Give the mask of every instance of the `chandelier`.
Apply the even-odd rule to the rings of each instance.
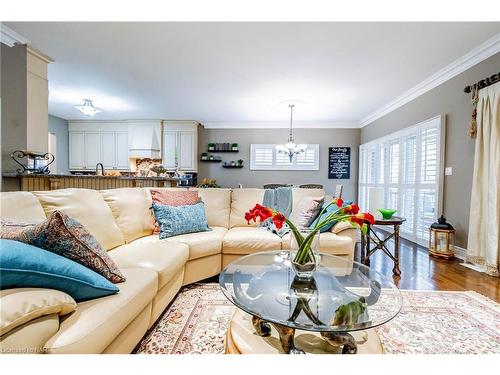
[[[79,110],[86,116],[93,116],[98,113],[102,111],[101,110],[93,106],[92,101],[93,100],[87,99],[83,99],[84,102],[83,105],[75,106],[73,107]]]
[[[306,145],[296,144],[294,140],[293,133],[293,114],[294,104],[289,104],[290,112],[290,124],[288,141],[283,145],[276,145],[276,149],[278,153],[286,154],[289,156],[290,164],[292,161],[294,156],[301,153],[305,151]]]

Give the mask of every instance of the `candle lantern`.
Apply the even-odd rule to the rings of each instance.
[[[451,224],[447,223],[443,215],[437,221],[430,226],[429,247],[429,255],[442,258],[449,259],[454,258],[454,242],[455,230]]]

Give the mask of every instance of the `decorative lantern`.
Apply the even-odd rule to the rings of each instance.
[[[430,227],[429,248],[429,255],[442,258],[449,259],[454,258],[454,241],[455,231],[452,225],[446,222],[446,220],[442,214],[437,223],[433,223]]]

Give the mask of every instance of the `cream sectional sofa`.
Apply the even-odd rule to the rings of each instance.
[[[56,314],[24,323],[0,337],[0,347],[4,353],[10,348],[29,347],[43,347],[46,353],[130,353],[150,327],[154,324],[182,286],[217,275],[230,262],[241,256],[254,252],[289,248],[290,237],[281,238],[258,227],[257,223],[248,225],[244,218],[244,213],[263,200],[264,189],[199,189],[199,194],[205,204],[206,214],[211,231],[181,235],[163,240],[152,234],[154,221],[150,209],[152,202],[148,188],[125,188],[100,191],[85,189],[66,189],[37,192],[15,192],[1,193],[1,217],[18,219],[33,222],[41,222],[55,210],[61,210],[80,221],[102,244],[127,278],[126,282],[117,284],[120,290],[119,294],[79,303],[73,313],[61,318]],[[320,239],[321,251],[342,256],[352,261],[357,232],[349,224],[341,223],[328,232],[322,233]],[[18,304],[22,310],[29,302],[30,290],[20,288],[8,290],[8,300],[3,290],[0,302],[2,318]],[[293,200],[296,205],[304,196],[323,196],[324,191],[316,189],[293,189]]]

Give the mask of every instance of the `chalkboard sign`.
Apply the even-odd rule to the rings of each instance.
[[[350,147],[329,147],[329,162],[328,179],[350,179]]]

